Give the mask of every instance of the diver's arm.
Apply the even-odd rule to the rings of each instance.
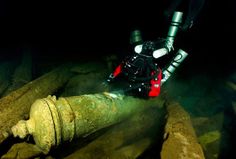
[[[108,83],[109,81],[109,83],[113,81],[121,72],[122,70],[122,64],[121,64],[117,66],[114,72],[110,74],[107,80]]]

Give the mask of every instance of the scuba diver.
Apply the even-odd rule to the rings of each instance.
[[[161,86],[171,75],[179,65],[183,61],[187,55],[187,53],[180,49],[167,67],[163,69],[157,64],[157,59],[174,51],[174,47],[173,46],[175,37],[179,28],[181,25],[183,13],[181,12],[174,12],[172,19],[167,36],[167,37],[162,39],[160,38],[156,41],[143,41],[141,36],[141,32],[138,30],[133,31],[131,34],[130,42],[134,47],[134,51],[131,55],[126,57],[115,69],[110,75],[106,81],[108,83],[113,83],[116,79],[120,79],[116,81],[125,81],[122,84],[122,89],[120,89],[122,93],[135,96],[147,98],[152,97],[156,97],[160,94]]]

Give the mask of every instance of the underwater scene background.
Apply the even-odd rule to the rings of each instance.
[[[95,117],[88,110],[87,115],[82,118],[87,120],[77,131],[84,131],[82,135],[70,141],[63,142],[63,136],[59,144],[52,147],[49,152],[44,152],[38,147],[32,134],[26,136],[22,139],[13,136],[11,128],[20,120],[28,120],[31,106],[36,100],[45,98],[49,95],[60,97],[71,97],[91,94],[93,100],[93,94],[102,94],[98,99],[94,97],[94,103],[101,101],[93,112],[100,114],[103,103],[109,103],[110,99],[119,100],[109,94],[102,93],[108,90],[101,85],[120,62],[133,51],[129,42],[130,34],[134,29],[140,29],[144,40],[154,40],[160,37],[165,38],[169,27],[169,23],[164,14],[168,1],[132,3],[118,2],[114,3],[90,2],[74,4],[55,2],[14,2],[4,1],[0,2],[0,16],[1,20],[0,43],[0,158],[7,158],[104,158],[126,158],[149,159],[186,158],[227,159],[234,158],[236,122],[236,64],[234,56],[235,52],[236,19],[235,4],[234,0],[227,0],[223,2],[216,2],[212,0],[205,0],[204,5],[193,26],[187,31],[180,30],[177,34],[174,44],[175,52],[180,48],[189,53],[186,59],[162,87],[160,96],[156,97],[156,106],[139,107],[128,115],[111,120],[113,116],[103,115],[95,126],[88,122]],[[169,54],[157,60],[161,67],[165,67],[174,54]],[[99,121],[103,118],[112,121],[109,125]],[[120,105],[130,102],[124,98]],[[48,130],[45,126],[42,132]],[[91,124],[94,129],[90,128]]]

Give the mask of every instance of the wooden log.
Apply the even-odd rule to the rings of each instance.
[[[36,99],[45,97],[53,93],[60,87],[68,81],[68,80],[73,74],[70,70],[71,66],[69,65],[59,67],[52,71],[31,82],[30,82],[19,89],[10,93],[10,94],[0,99],[0,145],[11,133],[11,127],[17,123],[20,120],[28,118],[28,116],[31,105]]]
[[[192,119],[192,122],[197,134],[199,143],[200,143],[203,149],[205,156],[208,159],[221,158],[228,158],[230,157],[226,157],[231,153],[229,153],[232,146],[233,140],[232,140],[230,131],[234,131],[232,129],[235,122],[233,122],[232,117],[234,116],[231,116],[225,115],[225,112],[220,112],[214,115],[206,118],[206,119],[202,120],[203,117],[197,117]]]
[[[171,103],[167,103],[167,109],[168,115],[167,122],[165,128],[164,141],[161,152],[161,159],[203,159],[205,158],[203,152],[202,148],[198,142],[196,135],[191,123],[190,117],[188,114],[178,103],[170,102]]]
[[[42,152],[36,145],[24,142],[20,143],[18,143],[13,145],[10,150],[6,154],[1,157],[1,159],[27,159],[34,158],[38,157],[43,154]]]

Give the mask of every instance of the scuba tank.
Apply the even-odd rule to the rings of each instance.
[[[179,68],[179,66],[187,56],[188,54],[184,51],[181,49],[179,49],[176,55],[171,62],[167,68],[168,69],[164,69],[163,72],[163,77],[161,81],[161,85],[162,84],[165,82],[166,82],[176,69],[178,66]]]
[[[166,40],[165,41],[164,47],[160,49],[154,51],[153,53],[153,57],[156,59],[161,57],[167,54],[173,49],[173,45],[175,37],[182,22],[183,13],[178,11],[174,12],[171,23],[169,29]]]

